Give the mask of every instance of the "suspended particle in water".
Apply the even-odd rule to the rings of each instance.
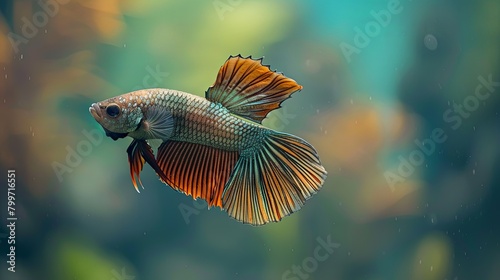
[[[432,51],[436,50],[438,46],[438,42],[435,36],[431,34],[427,34],[424,38],[424,44],[426,48]]]

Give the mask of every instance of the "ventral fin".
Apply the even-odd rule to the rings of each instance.
[[[303,89],[293,79],[285,77],[283,74],[271,71],[269,67],[261,64],[262,59],[255,60],[250,57],[244,58],[239,55],[230,57],[220,69],[215,82],[206,92],[206,97],[209,101],[220,103],[233,113],[240,116],[259,123],[273,110],[279,108],[281,103],[288,98],[294,92]]]
[[[161,179],[173,188],[193,197],[194,199],[201,198],[207,201],[209,207],[214,206],[222,207],[221,197],[225,186],[236,163],[239,155],[237,151],[226,151],[203,145],[185,142],[171,141],[166,141],[158,149],[157,163],[167,178],[168,181]]]
[[[153,152],[151,148],[148,143],[144,140],[134,140],[130,145],[127,150],[128,157],[130,168],[130,175],[135,189],[139,193],[139,189],[137,185],[137,180],[143,189],[144,188],[140,179],[140,172],[142,171],[145,161],[152,167],[162,180],[167,181],[169,180],[163,173],[156,162]]]
[[[169,139],[173,131],[174,125],[174,119],[169,111],[156,106],[152,106],[154,107],[149,108],[146,114],[146,118],[142,122],[142,127],[147,135],[147,139],[161,139],[165,141]]]

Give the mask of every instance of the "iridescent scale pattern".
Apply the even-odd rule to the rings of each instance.
[[[220,104],[211,102],[204,98],[179,91],[164,89],[151,89],[129,93],[135,96],[135,100],[143,110],[143,114],[147,117],[147,110],[153,106],[157,106],[170,112],[174,118],[174,131],[170,140],[191,142],[210,146],[221,149],[234,151],[247,149],[255,146],[261,141],[266,130],[262,129],[260,125],[232,114],[224,107]]]

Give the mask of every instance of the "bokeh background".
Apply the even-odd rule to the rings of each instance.
[[[500,2],[495,0],[459,1],[346,1],[255,1],[245,0],[193,1],[1,0],[0,5],[0,68],[1,172],[5,177],[1,193],[1,279],[107,280],[166,279],[500,279],[500,172]],[[141,175],[145,188],[139,195],[130,184],[126,151],[130,139],[115,141],[103,137],[103,132],[87,111],[90,103],[141,88],[160,87],[182,90],[202,96],[229,55],[265,56],[264,62],[298,81],[304,88],[264,121],[264,125],[301,136],[316,147],[329,174],[323,189],[300,211],[277,223],[257,228],[237,222],[218,209],[207,210],[204,204],[162,185],[148,166]],[[6,185],[7,169],[15,169],[17,177],[16,199],[16,273],[7,272]],[[317,238],[339,244],[323,261],[315,260],[314,250],[322,243]],[[447,140],[432,145],[427,141],[437,128]],[[418,142],[431,150],[420,158]],[[302,274],[293,271],[293,266],[300,267]]]

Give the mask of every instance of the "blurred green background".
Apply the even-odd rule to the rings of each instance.
[[[7,178],[7,169],[15,169],[17,177],[16,199],[16,273],[7,271],[7,228],[1,227],[1,279],[89,279],[93,280],[180,279],[500,279],[500,174],[500,2],[495,0],[461,1],[298,1],[247,1],[243,0],[191,1],[4,0],[0,4],[0,67],[1,171]],[[126,152],[130,139],[111,141],[88,113],[90,103],[141,88],[160,87],[181,90],[202,96],[229,55],[265,57],[264,61],[305,87],[265,120],[263,125],[298,135],[315,146],[329,174],[323,189],[300,211],[277,223],[255,228],[230,219],[225,212],[211,208],[163,185],[148,166],[141,175],[145,188],[139,195],[130,182]],[[7,187],[4,183],[1,194],[2,225],[7,224]],[[320,245],[329,240],[337,245],[330,252]]]

